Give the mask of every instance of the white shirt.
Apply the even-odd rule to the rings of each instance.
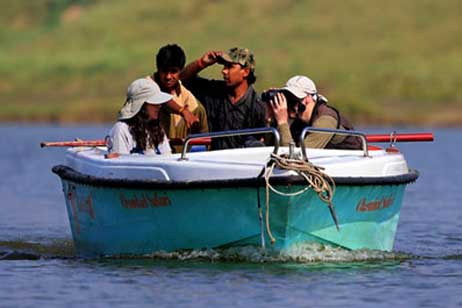
[[[122,154],[130,154],[133,149],[136,148],[136,142],[130,132],[129,127],[125,122],[118,121],[111,129],[107,138],[109,138],[108,147],[108,151],[117,153]],[[168,138],[164,135],[163,142],[158,145],[158,151],[162,154],[171,154],[171,149]],[[150,148],[144,151],[144,155],[154,155],[158,153],[152,148]]]

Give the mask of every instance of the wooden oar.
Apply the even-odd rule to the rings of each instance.
[[[85,147],[85,146],[89,147],[106,146],[106,141],[103,139],[99,139],[97,140],[85,140],[69,141],[47,142],[41,142],[40,145],[42,147]],[[211,142],[211,138],[201,138],[199,139],[194,139],[189,142],[190,145],[210,145]],[[170,140],[170,145],[183,145],[184,140],[179,138],[175,138]]]
[[[42,147],[77,147],[84,146],[93,147],[102,146],[106,146],[106,142],[103,138],[102,140],[88,140],[68,141],[48,142],[41,142],[40,145]]]
[[[434,139],[433,134],[428,132],[423,133],[413,133],[391,134],[372,134],[366,135],[367,141],[373,143],[400,142],[420,142],[433,141]],[[99,140],[86,140],[72,141],[50,142],[41,142],[41,147],[74,147],[87,146],[89,147],[106,146],[106,141],[103,139]],[[200,139],[194,139],[189,142],[190,145],[210,145],[211,141],[211,138],[202,138]],[[169,140],[171,145],[183,145],[184,140],[179,138]]]

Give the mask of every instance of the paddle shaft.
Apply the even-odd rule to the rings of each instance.
[[[412,133],[390,134],[372,134],[366,135],[367,141],[373,143],[380,143],[393,142],[429,142],[434,140],[433,134],[428,132],[424,133]],[[40,147],[72,147],[87,146],[91,147],[102,146],[106,146],[106,141],[102,139],[100,140],[91,140],[73,141],[51,142],[42,142]],[[209,138],[202,138],[200,139],[195,139],[190,141],[189,145],[210,145],[211,139]],[[183,145],[183,139],[176,138],[169,141],[171,145]]]
[[[100,140],[88,140],[70,141],[48,142],[41,142],[40,145],[42,147],[85,147],[85,146],[89,147],[106,146],[106,140],[102,139]],[[210,138],[202,138],[200,139],[192,140],[188,143],[191,145],[210,145]],[[184,140],[179,138],[175,138],[170,140],[170,145],[182,145]]]
[[[40,145],[42,147],[72,147],[87,146],[91,147],[102,146],[106,146],[106,141],[104,140],[82,140],[80,141],[70,141],[50,142],[41,142]]]

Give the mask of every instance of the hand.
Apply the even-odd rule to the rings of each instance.
[[[282,125],[283,124],[288,123],[288,121],[289,115],[288,117],[287,101],[285,97],[282,93],[277,93],[275,97],[270,101],[270,103],[274,117],[275,118],[278,125]]]
[[[272,123],[274,118],[274,113],[272,107],[268,102],[266,105],[265,103],[265,116],[266,124],[269,126],[271,126]]]
[[[209,52],[205,53],[201,59],[201,61],[205,66],[209,66],[215,64],[218,60],[218,58],[224,53],[221,51],[207,51]]]
[[[191,128],[199,125],[199,118],[193,114],[186,108],[182,111],[182,115],[188,128]]]

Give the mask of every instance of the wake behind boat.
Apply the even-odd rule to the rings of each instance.
[[[68,150],[65,164],[53,167],[53,172],[61,177],[70,224],[77,253],[82,256],[136,254],[148,254],[153,252],[252,245],[283,251],[299,243],[320,243],[352,249],[372,249],[392,251],[406,185],[416,180],[419,173],[409,168],[403,155],[392,146],[389,150],[368,146],[365,134],[357,132],[306,128],[302,133],[301,141],[309,131],[332,132],[343,134],[355,134],[363,139],[363,150],[308,149],[278,146],[279,136],[275,129],[266,128],[193,135],[186,139],[184,150],[190,141],[207,136],[214,138],[232,135],[274,133],[276,146],[189,153],[156,156],[136,155],[124,155],[111,159],[106,158],[106,147],[75,147]],[[303,172],[275,164],[279,160],[303,162],[309,168]],[[320,181],[328,187],[316,191]],[[319,171],[319,177],[312,177]]]

